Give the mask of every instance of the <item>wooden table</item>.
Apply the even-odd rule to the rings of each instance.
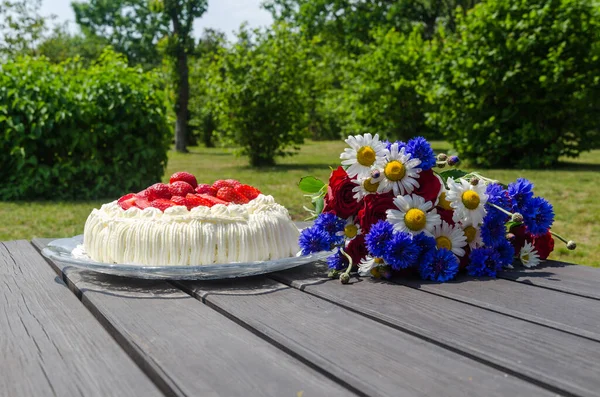
[[[473,279],[463,276],[451,283],[439,284],[413,280],[390,282],[353,278],[349,286],[325,279],[325,264],[316,263],[267,276],[221,282],[171,282],[136,280],[102,275],[46,261],[37,251],[51,240],[0,242],[0,396],[277,396],[305,396],[600,396],[600,269],[548,261],[543,268],[503,273],[499,279]]]

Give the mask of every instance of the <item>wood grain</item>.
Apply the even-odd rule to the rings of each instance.
[[[321,276],[327,272],[325,264],[311,264],[300,268],[274,274],[276,279],[309,293],[366,315],[390,326],[438,343],[450,349],[456,350],[534,382],[538,382],[548,388],[562,394],[596,396],[600,387],[600,344],[594,341],[473,306],[397,284],[364,278],[356,281],[350,285],[343,285],[336,281],[327,281]],[[581,306],[572,310],[585,310]]]
[[[317,297],[290,288],[267,278],[257,277],[245,280],[214,282],[186,282],[176,283],[184,290],[203,300],[250,329],[318,367],[340,382],[345,382],[351,387],[367,396],[407,396],[424,395],[465,396],[552,395],[546,390],[416,337],[386,326]],[[392,301],[380,302],[382,306],[396,304]]]
[[[571,294],[600,300],[600,269],[586,266],[570,264],[556,261],[546,261],[540,266],[532,269],[520,268],[510,271],[499,272],[498,277],[505,279]]]
[[[69,290],[48,264],[26,240],[0,243],[0,384],[0,396],[105,396],[130,395],[157,396],[162,395],[158,389]]]
[[[185,396],[297,396],[350,396],[354,394],[323,375],[166,282],[123,278],[84,271],[53,263],[64,275],[70,286],[80,295],[83,302],[103,323],[146,372],[169,394]],[[47,240],[35,240],[37,247],[44,246]]]
[[[474,279],[461,276],[458,280],[446,283],[425,282],[420,280],[396,280],[396,282],[441,296],[528,321],[595,340],[600,342],[600,304],[596,300],[568,294],[545,288],[535,288],[526,284],[518,283],[503,279]]]

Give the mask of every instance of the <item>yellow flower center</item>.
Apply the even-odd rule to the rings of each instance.
[[[406,170],[403,164],[400,161],[394,160],[391,161],[385,166],[384,171],[386,178],[392,181],[398,181],[402,179],[406,175]]]
[[[529,261],[529,254],[526,254],[522,256],[522,259],[527,262]]]
[[[419,231],[424,229],[426,225],[426,214],[421,210],[416,208],[412,208],[405,213],[404,220],[405,224],[410,230],[415,231]]]
[[[368,177],[370,178],[366,178],[363,183],[363,187],[367,192],[372,193],[376,192],[378,188],[379,184],[379,182],[373,183],[371,183],[372,178]]]
[[[477,231],[475,227],[471,226],[466,226],[463,231],[465,236],[466,236],[466,240],[468,244],[472,243],[475,240]]]
[[[476,192],[472,190],[466,190],[462,195],[462,201],[465,207],[470,210],[474,210],[475,209],[479,206],[480,202],[480,198],[477,192]]]
[[[439,197],[438,206],[446,210],[452,210],[452,206],[451,208],[450,203],[446,198],[446,192],[442,192]]]
[[[376,154],[374,150],[369,146],[362,146],[357,152],[357,160],[361,165],[366,166],[370,166],[375,162],[376,158]]]
[[[381,274],[379,268],[380,267],[373,267],[370,271],[370,272],[373,277],[378,279],[381,278]]]
[[[384,264],[384,262],[383,258],[374,258],[374,263],[379,264],[379,265]]]
[[[357,235],[358,231],[358,229],[355,224],[345,225],[344,231],[345,235],[349,238],[353,238]]]
[[[452,248],[452,243],[450,239],[448,237],[444,236],[441,236],[436,238],[437,247],[438,249],[447,248],[445,249],[451,250]]]

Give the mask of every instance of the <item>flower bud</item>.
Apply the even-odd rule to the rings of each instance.
[[[445,162],[447,159],[447,155],[443,153],[441,153],[437,155],[437,159],[438,161]]]
[[[328,273],[328,277],[332,279],[337,278],[340,272],[337,270],[330,270]]]
[[[459,164],[460,160],[458,157],[459,156],[450,156],[447,161],[447,163],[449,166],[453,166]]]
[[[505,236],[508,241],[512,241],[514,240],[516,236],[512,233],[507,233],[506,236]]]
[[[470,184],[473,186],[477,186],[478,185],[480,181],[479,178],[475,177],[470,180]]]
[[[444,168],[446,166],[446,162],[445,161],[441,162],[443,161],[438,161],[436,164],[438,168]]]
[[[341,283],[343,284],[347,284],[350,280],[350,278],[349,274],[344,272],[345,273],[340,274],[339,278]]]
[[[523,215],[517,212],[517,213],[512,214],[511,221],[514,222],[522,223],[524,220]]]
[[[571,240],[569,240],[567,244],[567,249],[572,250],[576,249],[576,245],[577,246],[575,242]]]

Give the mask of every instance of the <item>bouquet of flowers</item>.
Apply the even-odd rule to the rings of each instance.
[[[405,142],[381,141],[377,135],[365,134],[349,137],[344,141],[349,145],[340,156],[342,165],[332,171],[328,185],[313,177],[303,177],[298,186],[311,197],[315,210],[310,210],[316,218],[314,224],[301,232],[299,243],[303,254],[331,250],[332,254],[327,261],[331,277],[339,277],[343,283],[347,283],[351,269],[357,269],[360,275],[389,278],[395,273],[418,272],[423,279],[443,282],[453,279],[461,269],[470,275],[493,277],[504,268],[511,268],[517,262],[526,267],[534,267],[547,258],[554,248],[554,236],[565,243],[569,249],[575,249],[575,242],[567,241],[550,230],[555,216],[552,205],[544,198],[535,196],[532,183],[522,177],[507,185],[485,177],[476,172],[468,173],[452,167],[458,165],[459,158],[442,153],[435,155],[429,143],[420,136]]]

